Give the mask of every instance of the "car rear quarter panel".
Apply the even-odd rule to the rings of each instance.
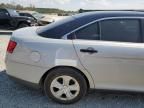
[[[25,64],[31,66],[35,66],[32,68],[39,67],[43,69],[43,71],[38,73],[39,77],[37,77],[40,82],[41,77],[49,70],[55,67],[60,66],[69,66],[77,68],[79,70],[84,73],[88,80],[90,85],[90,88],[94,88],[94,85],[93,80],[91,76],[84,68],[81,64],[78,58],[74,49],[73,44],[71,40],[57,39],[51,39],[37,36],[34,38],[30,39],[28,38],[22,39],[22,42],[19,38],[19,42],[13,54],[8,54],[8,59],[12,61]],[[39,56],[39,60],[38,58]],[[36,81],[35,83],[37,83]]]

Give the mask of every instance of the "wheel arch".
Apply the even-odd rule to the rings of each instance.
[[[17,25],[18,28],[19,26],[19,25],[24,23],[25,24],[29,25],[30,27],[30,23],[29,23],[25,21],[19,21]]]
[[[75,67],[69,66],[57,66],[55,67],[54,67],[45,72],[41,78],[39,84],[42,89],[44,85],[44,82],[48,74],[53,70],[59,68],[66,67],[71,68],[77,70],[85,79],[87,84],[88,90],[90,88],[94,88],[94,83],[90,82],[94,80],[88,78],[86,74],[83,73],[85,72],[83,72],[79,69]]]

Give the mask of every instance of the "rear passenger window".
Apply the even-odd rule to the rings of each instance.
[[[117,19],[113,20],[109,20],[103,21],[100,23],[101,35],[101,40],[113,41],[128,42],[141,42],[140,37],[141,37],[140,34],[140,24],[139,20],[135,20],[131,19],[130,20],[126,19],[127,20],[121,19]]]
[[[99,40],[100,38],[99,34],[98,23],[93,23],[95,24],[92,24],[81,29],[76,32],[75,33],[77,39],[81,39],[92,40]]]

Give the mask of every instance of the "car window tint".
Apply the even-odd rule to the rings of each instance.
[[[0,16],[6,15],[5,14],[5,13],[1,11],[0,12]]]
[[[9,11],[10,16],[13,16],[11,17],[15,16],[19,16],[19,13],[15,10],[11,9],[7,9],[8,13]]]
[[[140,27],[139,20],[135,20],[131,19],[130,20],[126,19],[127,20],[123,19],[116,19],[118,20],[114,19],[116,20],[109,20],[103,21],[100,23],[101,29],[101,40],[113,41],[128,42],[140,42]]]
[[[92,40],[99,40],[100,38],[98,30],[98,23],[93,23],[95,24],[92,24],[79,30],[76,32],[75,33],[77,39],[81,39]]]
[[[18,13],[22,16],[25,16],[25,14],[23,13]]]
[[[0,16],[8,16],[8,12],[2,9],[0,11]]]
[[[62,19],[64,20],[56,21],[54,22],[45,26],[42,26],[37,29],[37,31],[38,35],[39,35],[46,38],[60,39],[66,34],[82,25],[84,25],[82,24],[86,22],[80,22],[79,19],[75,19],[73,16],[69,16],[69,17]]]
[[[142,25],[142,41],[144,44],[144,28],[143,30],[144,26],[144,19],[141,20],[142,24],[141,27]]]
[[[31,14],[25,13],[25,16],[32,17],[33,17]]]

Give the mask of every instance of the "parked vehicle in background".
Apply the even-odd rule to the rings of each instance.
[[[33,11],[23,11],[19,12],[20,16],[26,16],[32,18],[37,22],[39,26],[43,26],[51,23],[54,22],[54,19],[47,17],[37,12]]]
[[[72,16],[60,21],[55,22],[46,26],[38,27],[33,27],[21,29],[14,32],[11,38],[7,49],[6,60],[6,64],[7,74],[11,77],[15,79],[19,79],[20,81],[35,85],[44,89],[46,95],[53,99],[54,101],[67,104],[76,102],[82,98],[86,94],[89,89],[104,89],[115,90],[138,91],[144,91],[144,12],[126,11],[102,11],[100,12],[92,12],[84,13]]]
[[[20,14],[16,12],[18,11],[11,9],[5,9],[1,8],[0,11],[0,28],[10,28],[14,29],[26,27],[30,26],[34,26],[37,25],[36,21],[34,19],[27,17],[18,15]]]

